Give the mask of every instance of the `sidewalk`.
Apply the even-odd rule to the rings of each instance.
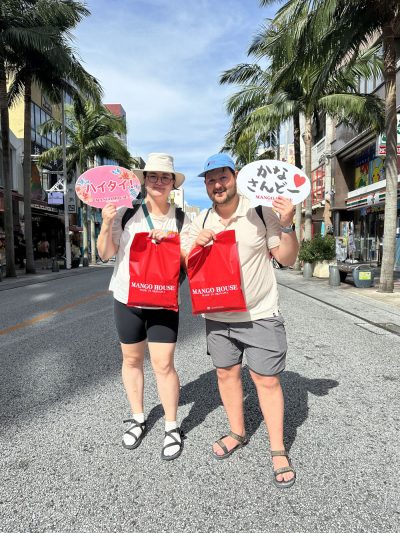
[[[52,272],[51,268],[49,269],[43,270],[39,261],[35,263],[36,269],[36,274],[26,274],[24,269],[17,269],[17,278],[10,278],[2,277],[2,281],[0,281],[0,291],[11,289],[36,283],[41,283],[49,281],[78,275],[87,274],[94,271],[98,271],[100,269],[113,267],[115,263],[102,263],[85,267],[80,266],[76,268],[68,270],[60,268],[58,272]]]
[[[337,308],[355,316],[377,324],[394,324],[394,327],[400,331],[400,280],[396,278],[395,283],[394,293],[382,293],[378,292],[379,280],[375,278],[375,286],[370,288],[356,288],[351,281],[352,277],[348,276],[349,280],[341,284],[337,287],[330,287],[328,279],[313,278],[309,280],[304,279],[301,272],[290,269],[277,269],[275,271],[278,283],[280,285],[299,292]]]

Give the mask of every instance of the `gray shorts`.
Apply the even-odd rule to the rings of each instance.
[[[218,368],[227,368],[241,363],[245,351],[248,368],[259,374],[269,376],[278,374],[284,370],[285,366],[287,347],[286,335],[283,316],[278,316],[254,321],[235,323],[227,323],[206,319],[207,349],[212,358],[214,366]]]

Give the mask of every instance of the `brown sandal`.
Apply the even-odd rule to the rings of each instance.
[[[242,436],[234,433],[231,430],[228,435],[224,435],[218,440],[216,442],[224,452],[221,456],[212,451],[214,457],[219,460],[224,459],[230,456],[234,452],[247,444],[249,441],[246,435]],[[238,441],[238,444],[230,450],[228,450],[225,444],[222,439],[229,436]]]
[[[276,487],[281,488],[290,488],[295,483],[296,477],[296,473],[292,465],[287,450],[281,450],[277,451],[271,451],[271,457],[283,456],[288,459],[289,467],[282,467],[277,469],[273,471],[273,482]],[[293,472],[294,477],[288,481],[279,481],[275,478],[279,475],[288,472]]]

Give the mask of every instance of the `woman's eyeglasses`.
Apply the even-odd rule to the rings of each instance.
[[[162,184],[166,185],[170,184],[174,179],[175,178],[164,176],[160,177],[155,175],[147,175],[147,178],[149,182],[154,184],[158,182],[159,180]]]

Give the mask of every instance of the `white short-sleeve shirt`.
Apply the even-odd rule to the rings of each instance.
[[[122,230],[122,219],[127,207],[122,207],[117,210],[117,215],[114,220],[112,228],[112,239],[114,243],[118,248],[116,255],[116,261],[110,283],[109,288],[113,293],[115,299],[126,304],[128,300],[129,288],[129,266],[130,248],[135,234],[141,232],[149,232],[150,229],[144,214],[143,209],[139,208],[135,215],[126,224],[124,230]],[[176,218],[175,213],[175,207],[170,205],[168,213],[160,216],[150,215],[155,229],[177,232]],[[190,221],[185,213],[184,222],[180,234],[181,248],[187,253],[189,249],[189,233]]]

